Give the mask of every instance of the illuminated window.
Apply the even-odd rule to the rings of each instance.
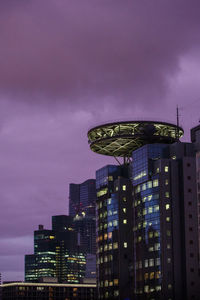
[[[171,263],[171,258],[167,258],[167,263]]]
[[[126,213],[126,208],[123,208],[123,212]]]
[[[149,274],[147,273],[145,273],[144,276],[144,280],[148,280],[148,278]]]
[[[114,290],[114,297],[118,296],[119,294],[119,290]]]
[[[167,166],[165,166],[164,171],[167,172],[169,171],[169,167]]]
[[[148,259],[145,259],[144,264],[145,267],[148,267]]]
[[[155,243],[154,246],[155,251],[161,250],[160,249],[160,243]]]
[[[170,284],[168,284],[168,289],[172,289],[172,285]]]
[[[159,271],[158,270],[155,274],[155,278],[157,279],[161,277],[161,272]]]
[[[136,193],[139,193],[140,191],[140,185],[138,185],[135,190]]]
[[[107,238],[107,233],[105,233],[104,236],[104,240],[108,239]]]
[[[159,266],[160,264],[160,258],[156,258],[155,261],[156,266]]]
[[[161,291],[161,285],[159,285],[155,287],[156,292],[157,291]]]
[[[149,238],[153,238],[153,232],[149,232]]]
[[[160,168],[156,168],[156,173],[159,173],[160,170],[158,169]]]
[[[115,190],[118,191],[118,186],[116,186]]]
[[[109,243],[109,250],[113,249],[112,248],[112,243]]]
[[[127,219],[124,219],[123,222],[123,224],[127,224]]]
[[[153,212],[153,207],[149,207],[148,210],[148,212],[149,214]]]
[[[125,203],[126,201],[126,197],[123,197],[122,199]]]
[[[171,249],[171,245],[169,244],[167,244],[167,249]]]
[[[143,215],[146,215],[147,213],[147,209],[145,207],[143,210]]]
[[[146,228],[147,224],[146,220],[144,223],[143,221],[143,228]]]
[[[169,198],[169,192],[165,192],[165,197],[168,198]]]
[[[144,287],[144,292],[147,293],[149,292],[149,287],[150,286],[146,285]]]
[[[166,221],[169,222],[170,222],[170,217],[166,217]]]
[[[111,181],[113,181],[113,176],[108,176],[108,180]]]
[[[168,235],[166,236],[171,236],[171,231],[169,230],[167,230],[166,234]]]
[[[112,237],[112,232],[109,232],[108,234],[108,238],[111,239]]]
[[[142,238],[141,236],[138,236],[138,242],[141,242]]]
[[[107,287],[108,285],[108,281],[107,279],[104,283],[104,286]]]
[[[105,245],[104,246],[104,250],[105,252],[108,248],[107,244]]]
[[[112,221],[111,221],[109,222],[108,223],[108,227],[112,227]]]
[[[154,212],[158,212],[159,210],[159,205],[154,205]]]
[[[113,286],[113,281],[110,281],[109,284],[109,286]]]
[[[155,187],[159,186],[159,184],[158,179],[154,179],[156,180],[153,180],[153,187]]]
[[[108,257],[106,255],[104,258],[104,262],[107,262],[108,261]]]
[[[118,279],[114,279],[114,285],[118,285],[118,281],[119,283]]]
[[[118,242],[114,242],[116,243],[113,243],[113,249],[117,249],[118,247]]]
[[[154,266],[154,259],[149,259],[149,267]]]
[[[148,183],[148,188],[152,188],[152,181],[148,181],[148,182],[147,185]]]
[[[142,184],[142,190],[145,191],[146,189],[146,183]]]
[[[116,220],[113,221],[113,226],[117,226],[118,225],[118,221]]]
[[[111,199],[110,197],[107,201],[107,204],[110,205],[111,203]]]
[[[166,204],[165,206],[166,210],[170,209],[170,204]]]
[[[150,279],[154,279],[154,272],[151,272],[150,275]]]
[[[165,180],[165,185],[168,185],[169,183],[168,179]]]
[[[124,248],[127,248],[127,242],[124,242]]]
[[[122,188],[123,191],[126,191],[126,185],[123,185]]]

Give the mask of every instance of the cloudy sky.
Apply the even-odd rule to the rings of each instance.
[[[106,158],[90,151],[87,142],[87,129],[104,122],[124,120],[144,119],[176,122],[176,104],[180,107],[180,122],[185,131],[185,140],[189,140],[189,129],[199,123],[200,112],[200,0],[187,1],[165,0],[161,1],[151,0],[124,1],[112,0],[91,1],[43,0],[0,0],[0,7],[0,224],[0,271],[4,280],[23,280],[24,254],[33,253],[33,230],[40,224],[44,224],[46,228],[50,227],[51,215],[68,213],[68,186],[71,182],[78,183],[95,176],[95,170],[108,163],[115,163],[112,158]]]

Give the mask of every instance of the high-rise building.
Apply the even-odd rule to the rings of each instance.
[[[85,275],[85,270],[86,258],[81,248],[77,246],[77,234],[73,227],[73,218],[69,216],[62,215],[58,216],[52,216],[52,230],[44,229],[42,225],[39,225],[39,229],[34,232],[34,254],[25,256],[25,281],[36,282],[42,277],[50,277],[57,278],[59,282],[78,283]]]
[[[198,258],[197,208],[196,193],[196,175],[194,145],[187,143],[176,142],[170,146],[162,144],[152,144],[146,145],[133,152],[132,175],[133,173],[133,196],[134,244],[134,275],[135,279],[134,292],[136,299],[147,299],[150,297],[157,299],[198,299],[199,289]]]
[[[96,254],[96,231],[95,227],[96,223],[95,209],[96,201],[96,183],[95,179],[89,179],[80,184],[70,184],[69,195],[69,212],[70,216],[74,217],[74,227],[78,235],[79,239],[79,243],[82,250],[87,254]]]
[[[71,183],[70,185],[69,194],[69,215],[74,217],[77,215],[91,216],[95,216],[95,210],[96,194],[95,179],[89,179],[84,182],[80,184],[75,184]]]
[[[197,187],[197,197],[198,215],[198,226],[199,244],[199,258],[200,256],[200,125],[197,126],[191,129],[191,138],[192,144],[193,142],[195,146],[196,158],[196,169]]]
[[[131,296],[132,284],[132,272],[131,268],[133,259],[132,254],[132,249],[131,245],[132,241],[132,222],[131,218],[132,208],[132,185],[128,175],[129,168],[126,166],[119,166],[109,165],[104,167],[96,172],[97,202],[97,272],[98,292],[100,299],[116,297],[116,298],[127,299]]]
[[[124,158],[124,165],[111,167],[107,166],[97,171],[96,177],[97,197],[97,232],[98,236],[97,251],[97,272],[99,299],[176,299],[198,299],[200,292],[200,281],[199,272],[197,206],[196,179],[196,159],[194,143],[179,143],[179,139],[183,134],[183,129],[172,124],[143,121],[106,124],[91,129],[88,133],[90,146],[93,151],[101,154]],[[120,173],[123,168],[129,170],[128,176]],[[113,170],[117,170],[113,177]]]
[[[87,253],[92,254],[96,254],[96,221],[95,217],[91,216],[83,216],[76,215],[78,216],[74,217],[74,228],[75,230],[78,234],[79,244],[83,252],[87,254]]]

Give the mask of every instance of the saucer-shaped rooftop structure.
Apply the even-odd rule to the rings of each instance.
[[[88,131],[88,142],[92,151],[101,154],[116,157],[131,157],[133,151],[146,144],[158,143],[162,143],[169,144],[174,143],[182,137],[184,132],[182,128],[176,125],[168,123],[153,121],[128,121],[124,122],[120,122],[104,124],[93,128]]]

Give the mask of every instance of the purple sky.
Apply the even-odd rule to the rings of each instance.
[[[37,0],[0,0],[0,204],[0,270],[4,280],[23,280],[24,254],[33,253],[33,230],[40,224],[50,227],[52,215],[68,213],[68,186],[70,182],[78,183],[95,176],[95,170],[108,163],[116,163],[113,159],[94,154],[89,150],[86,133],[88,129],[103,122],[140,119],[160,120],[171,122],[176,122],[176,104],[180,106],[180,122],[185,130],[185,140],[189,140],[189,129],[199,123],[200,114],[200,0],[186,1],[165,0],[131,1],[105,0],[97,1]]]

